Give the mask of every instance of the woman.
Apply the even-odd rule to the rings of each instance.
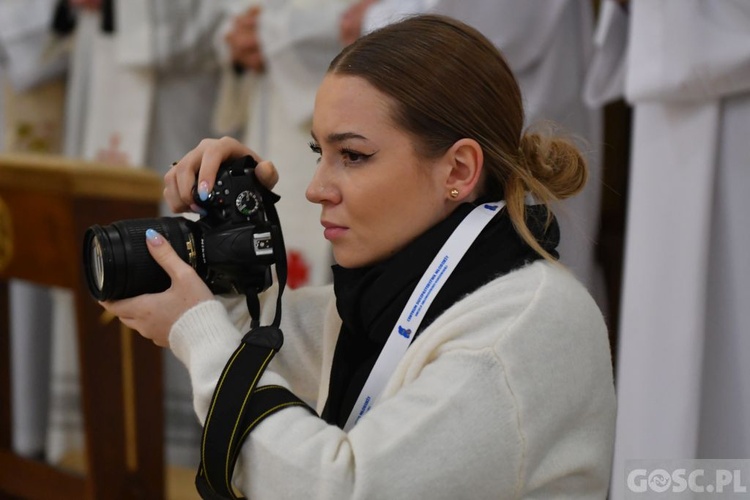
[[[320,158],[306,198],[320,205],[324,236],[331,241],[336,261],[333,286],[295,290],[285,295],[282,325],[286,343],[259,383],[285,385],[302,399],[313,403],[320,417],[300,408],[287,408],[265,419],[249,436],[242,449],[236,476],[239,488],[250,498],[605,498],[608,482],[615,408],[608,340],[601,314],[583,287],[555,261],[558,231],[545,203],[577,193],[586,181],[585,166],[577,150],[566,142],[522,133],[523,113],[519,89],[501,54],[475,30],[446,17],[420,16],[392,25],[358,40],[334,59],[316,97],[311,148]],[[149,231],[149,250],[172,278],[172,287],[164,293],[104,304],[124,322],[159,345],[170,346],[192,373],[197,414],[204,419],[220,372],[249,324],[242,300],[220,303],[191,269],[180,260],[161,236]],[[427,310],[418,329],[399,328],[413,292],[452,233],[461,235],[467,221],[487,207],[495,213],[445,280]],[[205,140],[167,173],[165,195],[175,212],[189,208],[196,171],[203,194],[210,188],[220,161],[253,152],[230,139]],[[388,337],[413,340],[373,405],[354,425],[370,374]],[[262,161],[257,170],[262,182],[271,187],[277,178],[271,164]],[[274,314],[273,299],[262,315]],[[530,195],[542,204],[525,206]]]

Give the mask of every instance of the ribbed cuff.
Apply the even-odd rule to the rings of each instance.
[[[175,322],[170,331],[169,339],[170,347],[175,354],[186,366],[190,367],[190,356],[192,352],[199,352],[201,357],[211,358],[213,354],[226,355],[227,351],[235,349],[242,336],[229,319],[226,310],[222,304],[216,300],[210,300],[199,303],[187,311]]]

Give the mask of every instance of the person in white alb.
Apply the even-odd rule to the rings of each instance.
[[[598,50],[587,85],[587,97],[594,106],[623,95],[633,106],[634,114],[617,381],[619,410],[611,499],[625,498],[629,460],[647,459],[744,458],[750,456],[750,369],[742,357],[750,350],[750,308],[750,267],[744,254],[750,239],[743,213],[746,194],[750,189],[750,30],[750,3],[743,0],[712,2],[697,0],[635,0],[604,3],[597,38]]]
[[[315,214],[305,206],[303,194],[314,170],[307,147],[315,93],[325,73],[328,63],[342,47],[338,37],[339,18],[352,0],[236,0],[228,3],[227,18],[219,32],[215,43],[224,66],[221,88],[213,125],[217,133],[232,135],[251,145],[260,155],[273,158],[283,177],[276,191],[282,197],[277,210],[286,229],[286,241],[290,264],[290,287],[330,283],[331,252],[329,243],[317,237]]]

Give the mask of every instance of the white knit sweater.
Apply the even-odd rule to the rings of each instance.
[[[615,403],[608,337],[601,314],[586,291],[567,271],[541,260],[490,282],[445,311],[412,344],[390,380],[380,401],[348,434],[298,407],[283,410],[262,422],[246,440],[235,475],[239,488],[251,499],[516,499],[604,499],[607,493],[614,433]],[[281,383],[321,409],[325,402],[332,355],[341,323],[336,311],[332,286],[291,291],[285,295],[282,325],[286,343],[259,384]],[[173,327],[169,340],[176,355],[185,363],[192,377],[196,413],[204,420],[217,377],[248,325],[232,326],[240,322],[244,301],[228,314],[220,301],[204,302],[185,313]],[[269,300],[262,319],[269,323],[275,305]]]

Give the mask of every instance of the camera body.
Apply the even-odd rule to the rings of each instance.
[[[180,257],[193,268],[214,294],[233,293],[260,293],[272,284],[271,266],[283,255],[283,241],[273,205],[278,201],[278,197],[259,183],[254,173],[256,163],[251,156],[225,161],[219,168],[213,189],[205,201],[201,201],[194,186],[193,191],[194,202],[207,212],[196,221],[180,217],[122,220],[106,226],[93,225],[85,232],[83,250],[84,268],[90,292],[96,300],[114,300],[166,290],[170,285],[169,277],[150,255],[146,244],[145,231],[150,228],[162,234],[170,243]],[[269,219],[269,208],[275,217]]]
[[[194,186],[193,197],[197,205],[206,210],[206,215],[196,222],[201,231],[199,260],[205,269],[203,279],[212,291],[217,294],[231,292],[245,293],[249,290],[259,292],[268,288],[272,283],[271,266],[274,262],[273,228],[265,206],[274,203],[280,198],[259,184],[253,172],[257,164],[250,155],[237,160],[223,163],[218,172],[213,190],[208,193],[207,201],[201,201]]]

